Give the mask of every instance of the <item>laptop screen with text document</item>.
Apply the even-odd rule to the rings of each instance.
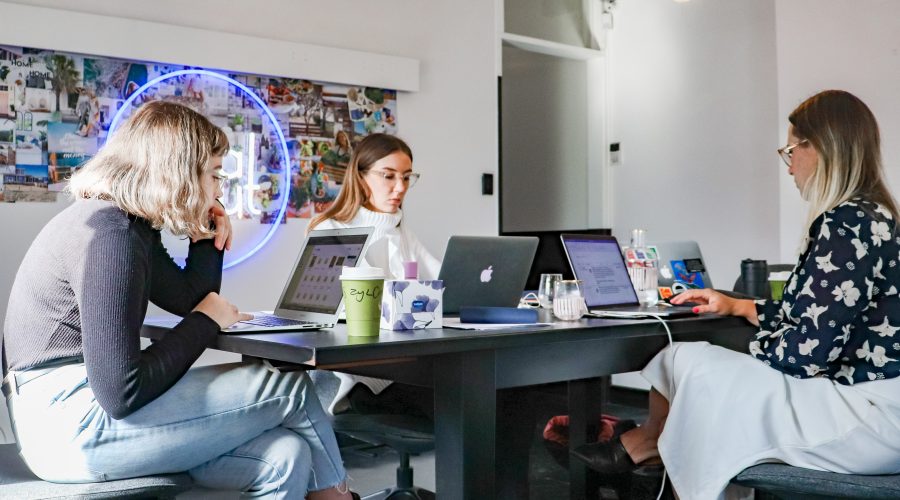
[[[586,304],[589,308],[601,306],[610,306],[632,304],[638,304],[638,299],[629,276],[617,241],[612,237],[601,237],[579,238],[578,236],[566,235],[564,242],[566,251],[575,275],[582,283]]]

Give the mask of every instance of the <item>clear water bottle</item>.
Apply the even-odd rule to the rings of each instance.
[[[631,239],[631,245],[624,249],[624,255],[627,268],[639,301],[642,306],[655,306],[658,302],[658,259],[655,251],[646,247],[645,239],[646,231],[642,229],[633,229]]]

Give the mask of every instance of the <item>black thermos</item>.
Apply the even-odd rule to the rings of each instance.
[[[745,259],[741,261],[741,278],[743,282],[744,293],[759,298],[768,298],[771,294],[768,282],[768,272],[766,260],[761,260]]]

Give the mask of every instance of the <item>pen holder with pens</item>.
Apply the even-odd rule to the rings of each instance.
[[[444,286],[442,280],[423,280],[405,279],[403,280],[386,280],[382,297],[381,320],[381,328],[389,330],[408,330],[430,328],[443,328],[442,315],[443,309],[442,298]]]

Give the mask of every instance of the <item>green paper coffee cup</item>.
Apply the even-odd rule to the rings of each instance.
[[[364,337],[379,336],[381,309],[381,301],[384,284],[384,273],[382,269],[370,267],[343,267],[340,277],[346,314],[347,330],[349,336]]]
[[[769,283],[771,291],[771,298],[774,300],[782,300],[784,288],[791,274],[790,272],[773,272],[769,274]]]

